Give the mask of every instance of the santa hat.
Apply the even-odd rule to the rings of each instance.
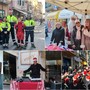
[[[37,61],[37,58],[35,57],[34,56],[33,61]]]
[[[13,8],[12,10],[10,7],[9,12],[13,12]]]

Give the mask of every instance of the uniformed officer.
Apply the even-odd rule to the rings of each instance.
[[[2,45],[2,33],[0,29],[0,45]],[[0,28],[2,23],[2,18],[0,18]]]
[[[31,38],[31,49],[34,48],[36,48],[34,44],[34,33],[35,21],[30,17],[28,17],[24,22],[25,26],[26,38],[25,42],[25,46],[27,46],[28,42],[29,34]]]
[[[7,48],[8,49],[9,38],[9,34],[11,27],[9,22],[7,22],[6,16],[5,18],[4,16],[3,21],[1,25],[0,29],[2,33],[2,39],[3,45],[3,49]]]
[[[14,27],[15,23],[17,23],[17,18],[13,15],[13,11],[11,10],[9,10],[9,15],[7,17],[7,21],[10,23],[11,27],[11,31],[10,29],[12,40],[13,40],[13,44],[16,45],[17,45],[15,38],[15,34]]]

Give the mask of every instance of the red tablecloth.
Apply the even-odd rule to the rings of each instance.
[[[33,81],[27,82],[21,82],[11,81],[10,88],[10,90],[45,90],[44,87],[44,81],[36,82],[31,82]]]
[[[58,46],[56,46],[52,44],[48,46],[45,48],[45,49],[49,51],[64,51],[65,49],[60,47]],[[73,50],[68,48],[67,50],[66,48],[67,51],[73,51]]]

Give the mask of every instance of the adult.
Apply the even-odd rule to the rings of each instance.
[[[2,45],[2,32],[0,32],[0,45]],[[3,21],[1,17],[0,18],[0,30],[1,28],[2,21]]]
[[[3,45],[3,49],[6,49],[4,48],[8,49],[9,39],[9,35],[10,29],[11,27],[9,22],[8,24],[6,17],[5,18],[4,16],[3,21],[1,25],[2,38]]]
[[[28,40],[29,36],[30,35],[31,40],[30,38],[31,44],[31,49],[34,48],[36,48],[34,44],[34,32],[35,22],[29,15],[25,21],[24,20],[25,28],[26,38],[25,42],[25,46],[29,45],[28,44]]]
[[[83,25],[81,25],[79,20],[76,20],[75,23],[75,27],[74,25],[73,32],[71,34],[71,40],[72,48],[75,50],[81,50],[80,46],[81,44],[82,35],[82,31]]]
[[[85,50],[90,50],[90,19],[86,19],[84,28],[81,30],[83,31],[82,36],[82,43],[81,48],[83,48]]]
[[[13,15],[13,10],[9,10],[9,15],[7,15],[7,22],[9,22],[11,26],[11,29],[10,30],[13,43],[13,44],[17,46],[16,39],[15,40],[15,35],[14,26],[16,22],[17,24],[17,20],[16,16]]]
[[[69,33],[72,33],[73,29],[73,28],[75,25],[76,16],[72,16],[70,19],[70,21],[68,23],[68,27]]]
[[[56,25],[56,27],[52,34],[51,40],[50,44],[52,44],[53,40],[55,44],[56,42],[58,46],[60,42],[63,46],[65,43],[64,39],[65,41],[65,32],[64,28],[61,27],[60,22],[57,22]]]
[[[41,65],[37,63],[37,58],[35,58],[37,57],[33,58],[33,63],[28,69],[23,72],[26,73],[30,71],[31,71],[30,77],[31,76],[33,78],[40,78],[40,70],[44,71],[45,72],[46,72],[46,68],[45,70]]]

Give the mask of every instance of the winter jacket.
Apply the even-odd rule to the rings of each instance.
[[[29,75],[33,78],[40,78],[40,70],[45,71],[47,70],[43,68],[40,64],[35,64],[37,65],[32,64],[28,69],[23,72],[26,73],[30,71],[31,71],[31,75]]]
[[[54,41],[54,43],[57,43],[57,46],[60,42],[61,40],[63,45],[65,44],[65,39],[64,41],[65,37],[65,32],[64,28],[60,27],[58,30],[57,28],[53,31],[51,39],[51,42]]]

